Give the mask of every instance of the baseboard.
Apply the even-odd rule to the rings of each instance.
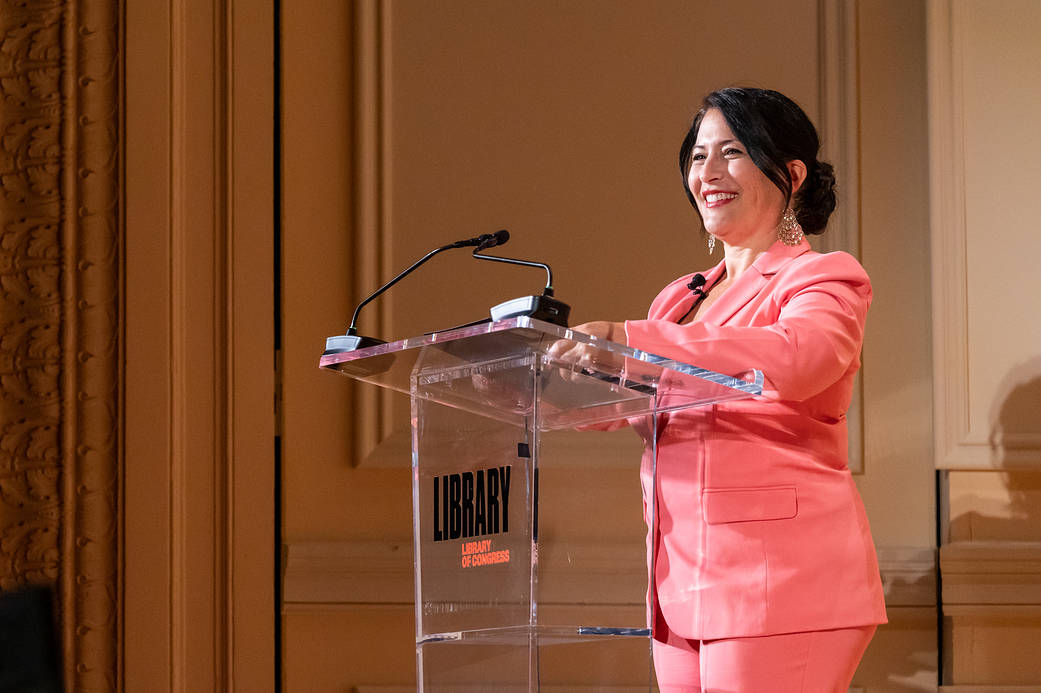
[[[1041,605],[1041,542],[993,541],[966,541],[947,544],[941,547],[939,554],[943,580],[943,599],[945,606],[949,604],[981,605],[994,604]]]
[[[414,601],[413,555],[410,541],[380,541],[376,542],[297,542],[285,546],[284,599],[285,604],[406,604]],[[555,566],[573,559],[589,567],[594,582],[614,584],[613,589],[601,588],[596,603],[629,605],[642,602],[643,587],[646,583],[645,548],[642,541],[610,544],[593,542],[572,545],[568,556],[556,556],[548,549],[540,555],[540,563],[551,589],[545,596],[552,602],[581,604],[590,601],[588,582],[569,580],[564,569],[558,572],[566,577],[554,581]],[[881,547],[877,554],[888,606],[936,606],[935,551],[927,547]]]

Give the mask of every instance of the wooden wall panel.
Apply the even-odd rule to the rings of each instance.
[[[1034,39],[1041,17],[1041,7],[1028,0],[994,5],[974,0],[936,0],[930,4],[930,90],[931,154],[936,426],[936,465],[940,468],[997,468],[1041,465],[1041,325],[1034,258],[1041,250],[1041,237],[1035,232],[1041,204],[1033,191],[1041,149],[1031,125],[1041,117],[1041,103],[1036,90],[1019,87],[1041,80],[1041,50]],[[1010,152],[1001,164],[1000,150]]]
[[[739,8],[668,1],[640,5],[614,0],[535,6],[500,1],[456,3],[450,13],[427,3],[390,3],[388,21],[392,42],[389,61],[388,156],[393,164],[385,197],[389,216],[387,243],[393,267],[403,266],[439,241],[506,227],[514,234],[503,252],[542,258],[554,267],[557,296],[573,306],[573,322],[644,316],[650,299],[673,277],[710,264],[695,215],[684,196],[676,160],[679,143],[705,92],[727,84],[748,83],[781,89],[803,104],[814,118],[819,112],[817,65],[817,2],[753,3]],[[483,316],[491,303],[541,289],[539,273],[477,262],[461,254],[441,259],[440,266],[388,297],[391,337],[448,326]]]
[[[815,117],[820,83],[815,70],[788,70],[775,60],[775,26],[784,19],[802,32],[785,38],[785,65],[814,65],[818,59],[816,2],[780,7],[767,3],[747,9],[740,22],[725,21],[726,11],[674,2],[635,8],[626,2],[576,3],[539,9],[512,3],[456,3],[451,11],[422,2],[356,3],[353,15],[329,3],[317,2],[286,17],[283,34],[285,63],[286,343],[284,353],[287,456],[299,453],[319,466],[340,460],[365,461],[354,449],[357,439],[386,440],[398,450],[407,449],[408,412],[406,398],[392,398],[387,405],[349,401],[344,384],[312,371],[321,338],[342,331],[351,311],[349,300],[442,243],[505,226],[515,235],[503,252],[546,260],[554,266],[558,296],[574,306],[573,321],[642,316],[655,292],[677,274],[710,264],[694,215],[685,199],[675,161],[678,144],[703,94],[713,87],[738,82],[772,85],[796,97]],[[359,327],[390,340],[483,317],[492,303],[541,290],[543,277],[537,272],[477,262],[462,253],[442,256],[365,309]],[[332,526],[324,507],[337,514],[340,527],[353,527],[350,503],[310,505],[315,528]],[[309,484],[312,471],[292,469],[286,483],[325,496],[341,482]],[[690,51],[689,38],[708,25],[731,27],[711,35],[719,50]],[[760,55],[721,50],[723,46],[749,40],[764,48]],[[360,34],[359,44],[375,44],[352,53],[342,39]],[[289,535],[303,519],[289,509],[286,518]],[[377,432],[359,430],[380,416]],[[338,440],[325,449],[317,433]],[[316,31],[312,18],[320,16],[327,31]],[[342,207],[351,198],[358,211]]]
[[[273,15],[269,8],[230,0],[157,0],[129,4],[126,17],[126,221],[127,225],[125,554],[123,687],[136,691],[262,691],[275,689],[274,503],[274,290]]]
[[[859,57],[859,114],[861,259],[872,280],[874,296],[867,324],[863,357],[865,474],[857,478],[879,547],[935,548],[934,472],[932,466],[932,346],[929,326],[931,314],[929,262],[927,86],[925,41],[926,21],[923,5],[895,0],[859,0],[858,7]]]

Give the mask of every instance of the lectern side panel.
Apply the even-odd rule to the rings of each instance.
[[[650,484],[652,469],[644,440],[653,429],[650,415],[611,425],[542,432],[538,457],[540,486],[538,552],[539,570],[536,595],[540,626],[570,626],[598,633],[642,631],[648,627],[645,610],[648,583],[647,530],[651,509],[645,506],[641,484]]]
[[[532,661],[538,652],[537,645],[528,637],[514,641],[455,640],[432,642],[417,646],[417,688],[424,693],[465,693],[485,691],[492,693],[525,693],[538,689],[537,676],[532,676]]]
[[[652,690],[651,677],[650,642],[648,637],[560,637],[535,629],[511,639],[477,638],[429,643],[420,647],[417,653],[420,690],[424,693],[527,693],[532,690],[547,693],[567,693],[603,691],[614,693],[647,693]]]
[[[465,631],[527,625],[531,615],[530,587],[532,558],[532,506],[534,499],[531,432],[522,418],[489,416],[421,397],[423,385],[416,379],[413,386],[413,452],[414,518],[417,584],[417,641],[434,639]]]

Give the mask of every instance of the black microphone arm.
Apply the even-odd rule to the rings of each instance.
[[[473,258],[545,269],[547,276],[547,282],[541,296],[528,296],[510,300],[492,307],[490,311],[492,320],[496,321],[514,317],[525,316],[567,327],[570,310],[570,306],[554,298],[552,271],[548,264],[539,262],[480,254],[481,251],[494,246],[494,244],[478,246],[473,252]],[[508,232],[500,231],[505,234],[508,240]]]
[[[462,240],[434,249],[393,278],[367,297],[356,307],[350,324],[345,334],[327,337],[325,355],[347,352],[366,347],[385,343],[384,340],[358,335],[356,325],[361,309],[436,255],[447,250],[465,247],[476,247],[475,252],[503,244],[509,239],[509,233],[504,229],[491,234],[483,234],[477,237]]]
[[[477,259],[494,261],[525,266],[535,267],[544,269],[547,274],[547,282],[542,295],[553,296],[554,292],[552,284],[552,271],[549,265],[540,262],[523,260],[496,256],[485,255],[479,254],[481,247],[473,252],[473,257]]]

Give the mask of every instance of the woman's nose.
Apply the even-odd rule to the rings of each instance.
[[[714,155],[710,154],[703,161],[699,171],[699,177],[704,182],[715,180],[719,178],[723,169],[721,158]]]

